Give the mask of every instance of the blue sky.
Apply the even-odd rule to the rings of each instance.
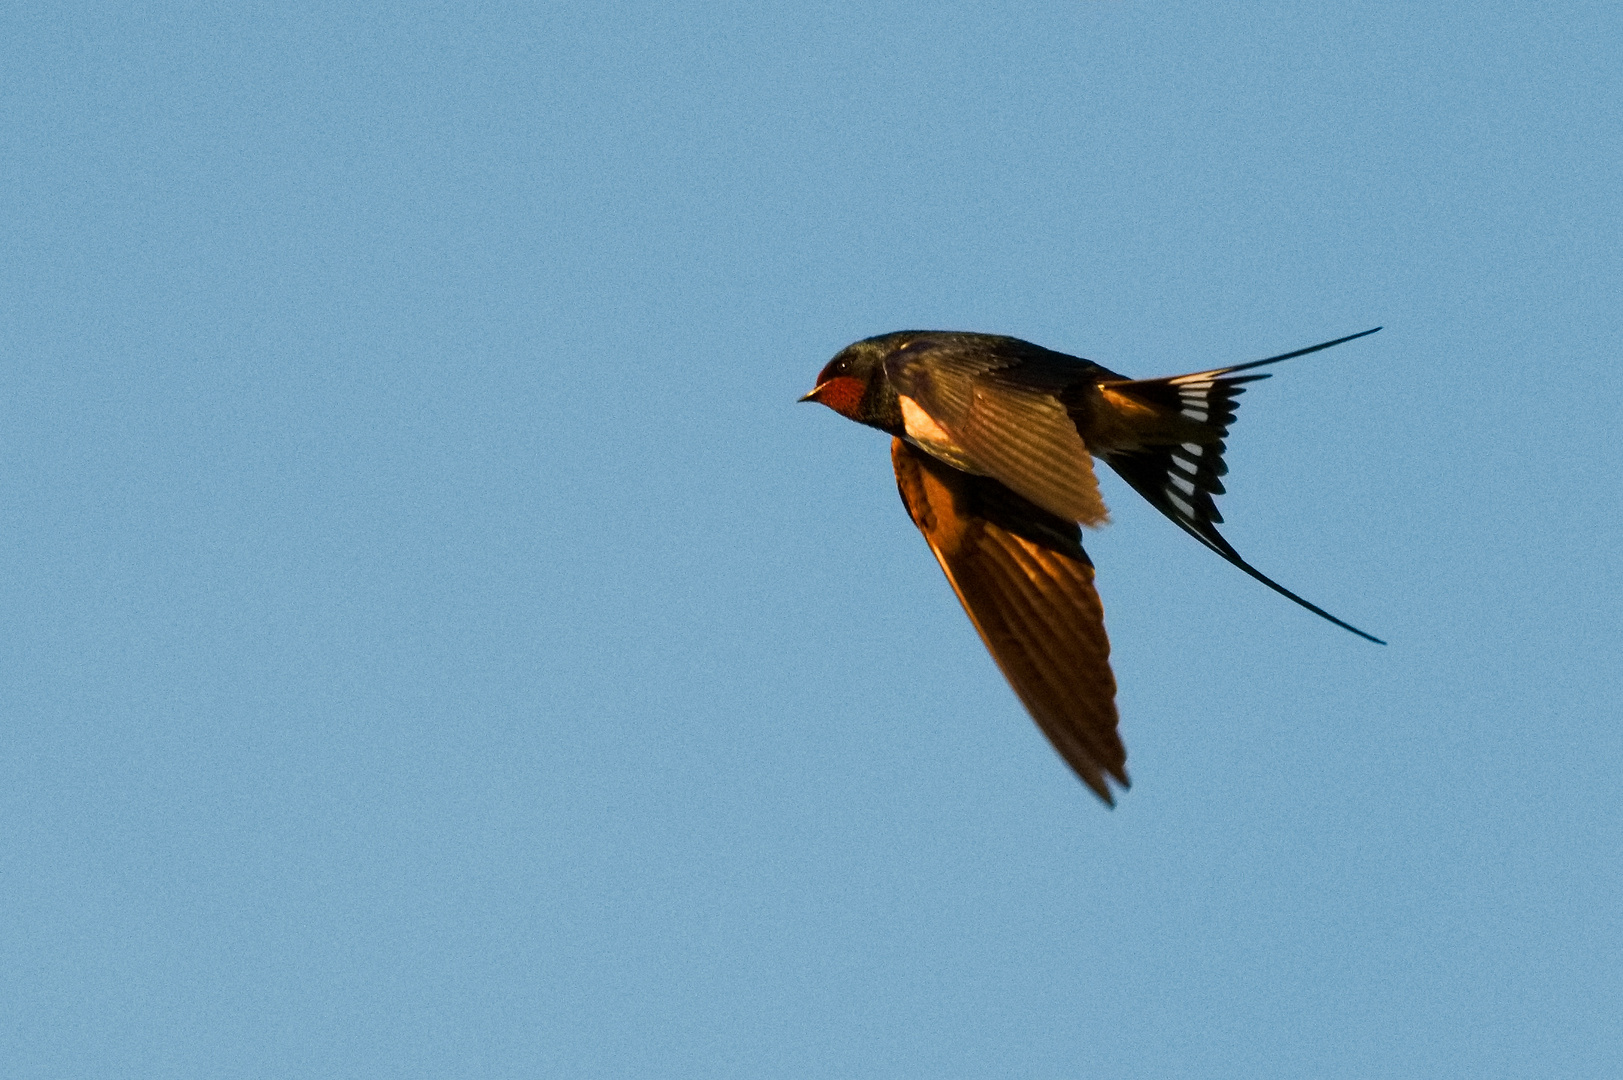
[[[1619,535],[1623,15],[1601,4],[744,4],[345,7],[69,6],[6,15],[0,42],[0,349],[0,966],[0,1040],[10,1076],[1379,1077],[1612,1075],[1623,1054],[1623,680]],[[794,401],[830,354],[855,338],[906,327],[1007,332],[1144,377],[1257,358],[1379,325],[1382,334],[1286,364],[1246,396],[1231,441],[1226,535],[1265,573],[1392,644],[1374,647],[1308,615],[1203,551],[1107,474],[1114,524],[1087,537],[1106,609],[1134,788],[1109,812],[1075,780],[1018,707],[898,503],[883,436]]]

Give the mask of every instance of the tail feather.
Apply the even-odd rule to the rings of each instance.
[[[1266,378],[1269,374],[1234,376],[1238,372],[1307,354],[1374,333],[1378,328],[1266,359],[1233,366],[1167,378],[1110,382],[1102,386],[1168,409],[1176,409],[1181,416],[1212,429],[1210,440],[1105,452],[1104,459],[1128,484],[1182,529],[1241,570],[1306,609],[1359,636],[1381,645],[1386,643],[1349,624],[1284,588],[1247,563],[1214,527],[1223,521],[1213,498],[1225,490],[1219,478],[1228,472],[1223,457],[1228,429],[1234,420],[1238,395],[1244,392],[1244,384]]]

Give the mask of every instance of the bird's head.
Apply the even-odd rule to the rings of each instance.
[[[902,418],[897,394],[886,373],[885,362],[906,348],[910,342],[921,336],[919,332],[905,331],[861,340],[845,348],[826,364],[818,376],[814,388],[799,400],[821,403],[847,418],[898,434],[902,427]]]

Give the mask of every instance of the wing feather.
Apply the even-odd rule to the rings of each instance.
[[[939,459],[973,474],[992,477],[1054,515],[1089,525],[1100,525],[1108,519],[1088,451],[1060,394],[1067,379],[1076,383],[1102,368],[1012,339],[975,335],[955,335],[949,342],[921,339],[886,363],[887,374],[903,402],[908,439]]]
[[[1109,647],[1092,567],[1082,547],[1078,525],[1050,513],[995,480],[966,473],[897,438],[892,449],[899,490],[909,514],[926,539],[985,645],[1036,723],[1079,777],[1105,802],[1113,805],[1111,781],[1126,788],[1125,751],[1117,732],[1116,684],[1108,662]]]

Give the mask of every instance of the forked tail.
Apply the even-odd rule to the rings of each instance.
[[[1227,431],[1234,418],[1238,395],[1244,392],[1244,384],[1269,377],[1268,373],[1235,377],[1235,373],[1298,357],[1375,333],[1377,328],[1258,361],[1174,377],[1105,383],[1106,387],[1178,412],[1186,418],[1217,429],[1217,440],[1107,452],[1104,459],[1125,481],[1178,526],[1253,578],[1317,615],[1377,645],[1385,642],[1343,621],[1278,584],[1245,561],[1215,528],[1223,519],[1213,499],[1225,491],[1220,479],[1228,470],[1223,460]]]

